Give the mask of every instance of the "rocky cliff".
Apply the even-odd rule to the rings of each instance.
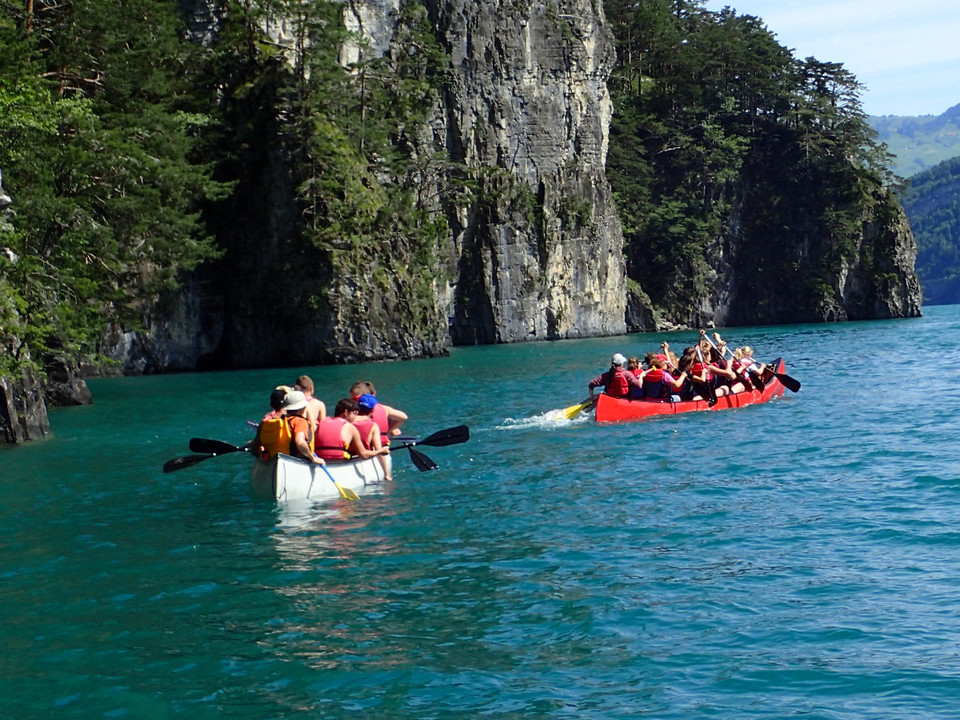
[[[450,313],[451,340],[456,344],[548,339],[623,333],[626,296],[621,230],[604,172],[611,104],[605,84],[615,61],[614,44],[598,3],[582,0],[553,3],[478,2],[455,0],[431,3],[431,13],[452,58],[453,82],[433,125],[451,157],[473,168],[499,168],[506,173],[485,178],[495,202],[485,207],[464,207],[451,218],[458,268]],[[533,213],[525,213],[514,201],[517,185],[532,192]]]
[[[442,354],[452,344],[508,342],[617,334],[625,332],[626,283],[620,226],[604,171],[611,103],[605,84],[615,61],[614,42],[599,4],[588,0],[522,3],[504,1],[436,0],[423,3],[437,38],[451,58],[450,81],[419,134],[420,152],[445,152],[451,164],[478,186],[469,202],[437,202],[450,233],[436,254],[436,266],[405,266],[431,279],[430,300],[412,296],[408,278],[382,279],[397,271],[373,261],[359,269],[327,267],[323,258],[307,253],[297,271],[284,271],[289,294],[320,284],[327,290],[310,314],[280,319],[264,315],[277,282],[280,256],[298,219],[282,150],[264,148],[255,181],[241,191],[243,212],[260,205],[253,223],[257,236],[224,238],[230,248],[224,265],[199,295],[195,284],[170,303],[177,311],[165,319],[156,314],[148,332],[114,332],[104,346],[131,372],[294,363],[348,362]],[[343,24],[364,38],[367,52],[394,54],[400,0],[344,3]],[[214,33],[216,12],[203,3],[187,8],[193,37],[206,40]],[[270,29],[278,43],[293,43],[281,22]],[[356,60],[357,47],[343,46],[341,62]],[[162,330],[172,323],[188,330]]]
[[[816,219],[798,209],[792,214],[793,224],[789,237],[771,241],[766,230],[750,224],[750,211],[739,206],[731,216],[726,230],[711,248],[708,259],[710,282],[688,315],[668,318],[678,324],[729,326],[829,322],[917,317],[921,314],[921,288],[914,268],[918,249],[905,215],[891,191],[878,188],[871,201],[863,203],[857,231],[845,252],[837,251],[838,240],[827,233]]]
[[[769,240],[749,209],[769,204],[746,201],[736,208],[704,259],[707,269],[694,293],[648,297],[644,276],[627,282],[622,230],[605,172],[612,107],[606,84],[616,62],[613,38],[597,0],[421,0],[414,4],[449,60],[448,81],[428,109],[423,127],[404,130],[404,150],[413,156],[442,155],[445,176],[424,178],[422,190],[444,230],[427,252],[410,248],[404,236],[389,237],[389,248],[379,252],[349,246],[320,249],[298,236],[304,221],[291,168],[297,148],[283,142],[286,113],[267,87],[248,88],[250,105],[266,116],[265,132],[247,138],[236,165],[244,167],[220,240],[226,257],[189,278],[181,290],[148,310],[138,331],[112,326],[104,330],[101,349],[127,373],[261,366],[324,364],[440,355],[451,345],[539,340],[620,334],[632,330],[708,324],[745,324],[912,316],[919,313],[919,290],[913,268],[916,250],[899,209],[882,197],[863,215],[858,243],[827,268],[819,259],[831,253],[828,235],[792,212],[784,222],[793,228],[791,237]],[[405,52],[399,37],[403,0],[352,0],[343,3],[342,24],[364,42],[340,46],[340,61],[346,66],[364,52],[395,59]],[[194,40],[207,45],[217,35],[221,5],[206,0],[181,0]],[[25,409],[7,399],[7,427],[43,427],[44,419],[24,420]],[[789,274],[769,270],[785,267],[822,290],[816,297],[797,298]],[[274,19],[267,28],[275,44],[290,49],[298,41],[283,21]],[[84,401],[70,360],[59,365],[70,401]],[[31,377],[3,385],[4,398],[31,397]],[[471,189],[455,198],[444,195],[453,180]]]

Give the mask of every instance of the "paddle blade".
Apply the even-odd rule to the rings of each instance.
[[[356,492],[350,488],[345,488],[338,483],[325,465],[321,464],[320,468],[337,488],[341,497],[344,499],[353,500],[359,500],[360,498]]]
[[[191,452],[200,453],[214,453],[220,455],[232,452],[244,451],[247,448],[239,447],[229,443],[213,439],[195,438],[191,438],[189,442],[189,448]]]
[[[439,467],[431,458],[409,446],[410,458],[419,471],[437,470]]]
[[[782,373],[773,372],[774,376],[788,389],[795,393],[799,391],[801,387],[801,383],[790,376]]]
[[[594,400],[592,399],[588,399],[578,404],[571,406],[565,409],[561,413],[565,419],[571,420],[578,415],[584,410],[593,404]]]
[[[164,463],[163,468],[163,473],[168,473],[187,468],[207,459],[216,456],[212,454],[192,455],[174,458]]]
[[[342,486],[335,482],[339,490],[342,498],[354,501],[359,500],[360,496],[351,488],[346,488]]]
[[[762,393],[765,388],[765,384],[761,378],[757,375],[753,373],[749,374],[750,379],[756,390]]]
[[[423,439],[416,442],[417,445],[444,446],[466,442],[469,438],[469,428],[465,425],[461,425],[436,432]]]

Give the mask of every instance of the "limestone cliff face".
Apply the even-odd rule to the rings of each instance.
[[[447,298],[448,342],[459,344],[506,342],[617,334],[625,332],[626,283],[621,229],[604,171],[612,105],[605,85],[616,61],[613,36],[606,27],[601,4],[586,0],[520,3],[509,0],[430,0],[425,3],[439,40],[451,57],[452,81],[431,120],[432,141],[443,147],[452,161],[464,165],[481,186],[474,203],[444,206],[452,233],[449,255],[451,283],[443,295]],[[352,1],[345,7],[345,26],[363,36],[376,53],[389,53],[400,0]],[[348,48],[340,54],[343,61],[355,59]]]
[[[756,208],[770,208],[772,201],[749,196],[749,191],[733,203],[722,232],[706,250],[700,284],[693,290],[690,269],[680,269],[667,297],[652,297],[660,330],[690,327],[807,323],[916,317],[921,314],[921,290],[915,270],[917,247],[902,207],[891,190],[879,187],[842,207],[853,219],[852,230],[836,231],[823,223],[823,209],[814,202],[783,203],[782,217],[771,226],[789,228],[771,238],[769,221]],[[651,329],[651,324],[637,317],[638,312],[632,304],[628,313],[628,323]],[[821,204],[830,202],[816,187],[810,192]],[[774,187],[768,174],[767,187]]]
[[[26,372],[21,377],[15,378],[0,377],[0,444],[14,444],[33,439],[38,439],[51,431],[41,386],[32,373]]]
[[[413,268],[436,278],[433,316],[421,307],[419,320],[413,321],[403,282],[371,284],[374,267],[361,274],[315,266],[292,284],[312,282],[328,288],[326,299],[312,316],[280,320],[259,316],[277,282],[275,257],[285,241],[282,230],[295,225],[296,215],[281,153],[266,151],[261,175],[246,193],[266,205],[255,244],[241,238],[231,239],[237,260],[220,272],[237,280],[221,302],[199,303],[190,289],[172,303],[176,311],[163,318],[157,312],[148,333],[113,333],[104,344],[129,372],[310,362],[323,363],[436,355],[449,345],[537,340],[624,333],[627,294],[620,225],[604,173],[611,102],[605,86],[615,60],[613,37],[604,24],[601,4],[586,0],[518,2],[510,0],[431,0],[423,3],[438,40],[452,58],[452,80],[421,137],[424,153],[442,147],[451,163],[480,189],[466,202],[439,201],[435,211],[444,214],[451,231],[439,259],[447,269]],[[400,0],[354,0],[344,4],[343,24],[364,38],[368,53],[398,52],[394,42]],[[185,7],[195,39],[206,40],[215,30],[216,12],[202,2]],[[269,29],[279,44],[291,40],[280,22]],[[339,54],[345,64],[356,58],[357,48],[346,45]],[[190,330],[175,333],[173,324]],[[218,320],[209,314],[221,308]],[[300,341],[291,349],[291,335]]]
[[[897,202],[888,220],[881,217],[867,217],[862,226],[861,247],[854,260],[845,262],[838,277],[836,310],[829,308],[825,321],[839,320],[884,319],[918,317],[921,313],[922,292],[915,268],[917,253],[917,246],[905,214]]]
[[[450,0],[430,3],[435,23],[452,58],[453,82],[434,125],[452,159],[478,171],[487,201],[459,208],[450,216],[458,268],[450,316],[451,339],[456,344],[535,340],[623,333],[626,289],[621,230],[604,173],[611,106],[605,83],[615,61],[614,45],[599,4],[586,0],[524,3],[488,1]]]

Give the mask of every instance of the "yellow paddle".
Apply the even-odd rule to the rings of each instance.
[[[596,400],[595,398],[589,398],[578,404],[569,407],[565,409],[561,413],[565,419],[571,420],[581,412],[594,404]]]
[[[354,500],[359,500],[360,498],[358,494],[351,488],[345,488],[338,483],[326,467],[325,465],[320,465],[320,467],[338,489],[340,494],[343,499]]]

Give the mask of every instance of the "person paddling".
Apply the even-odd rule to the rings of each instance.
[[[303,392],[293,391],[286,395],[282,405],[290,431],[292,437],[290,449],[290,455],[316,464],[325,464],[323,460],[314,453],[313,435],[311,425],[305,416],[307,401]]]
[[[389,445],[390,437],[401,435],[400,427],[408,418],[406,413],[398,409],[385,404],[379,399],[373,383],[368,381],[358,381],[351,386],[349,393],[350,397],[356,400],[364,394],[368,394],[377,399],[377,403],[374,407],[371,416],[381,430],[381,441],[384,446]]]
[[[306,375],[302,375],[297,378],[293,389],[303,392],[307,403],[305,415],[310,422],[315,431],[317,426],[326,416],[326,411],[325,404],[320,400],[313,396],[314,390],[314,384],[311,378]]]
[[[656,355],[649,360],[649,369],[643,376],[642,380],[645,399],[653,401],[680,401],[679,393],[683,389],[686,378],[686,373],[681,372],[679,376],[675,377],[665,369],[664,355]]]
[[[355,399],[343,397],[336,405],[335,416],[326,418],[319,423],[315,438],[316,453],[323,459],[333,461],[343,461],[358,457],[363,459],[389,454],[389,449],[385,447],[375,451],[364,447],[359,431],[352,421],[357,417],[359,408]]]
[[[377,398],[370,394],[364,394],[357,399],[358,413],[353,422],[359,432],[364,447],[369,450],[378,451],[383,448],[380,429],[373,419],[372,414],[378,404]],[[392,480],[390,464],[384,454],[378,457],[384,472],[384,478],[387,482]]]
[[[623,368],[627,361],[623,354],[617,353],[612,357],[610,369],[588,382],[589,398],[594,399],[594,390],[598,387],[603,387],[606,394],[613,397],[624,398],[629,396],[632,388],[642,394],[643,385],[641,380],[631,372]]]

